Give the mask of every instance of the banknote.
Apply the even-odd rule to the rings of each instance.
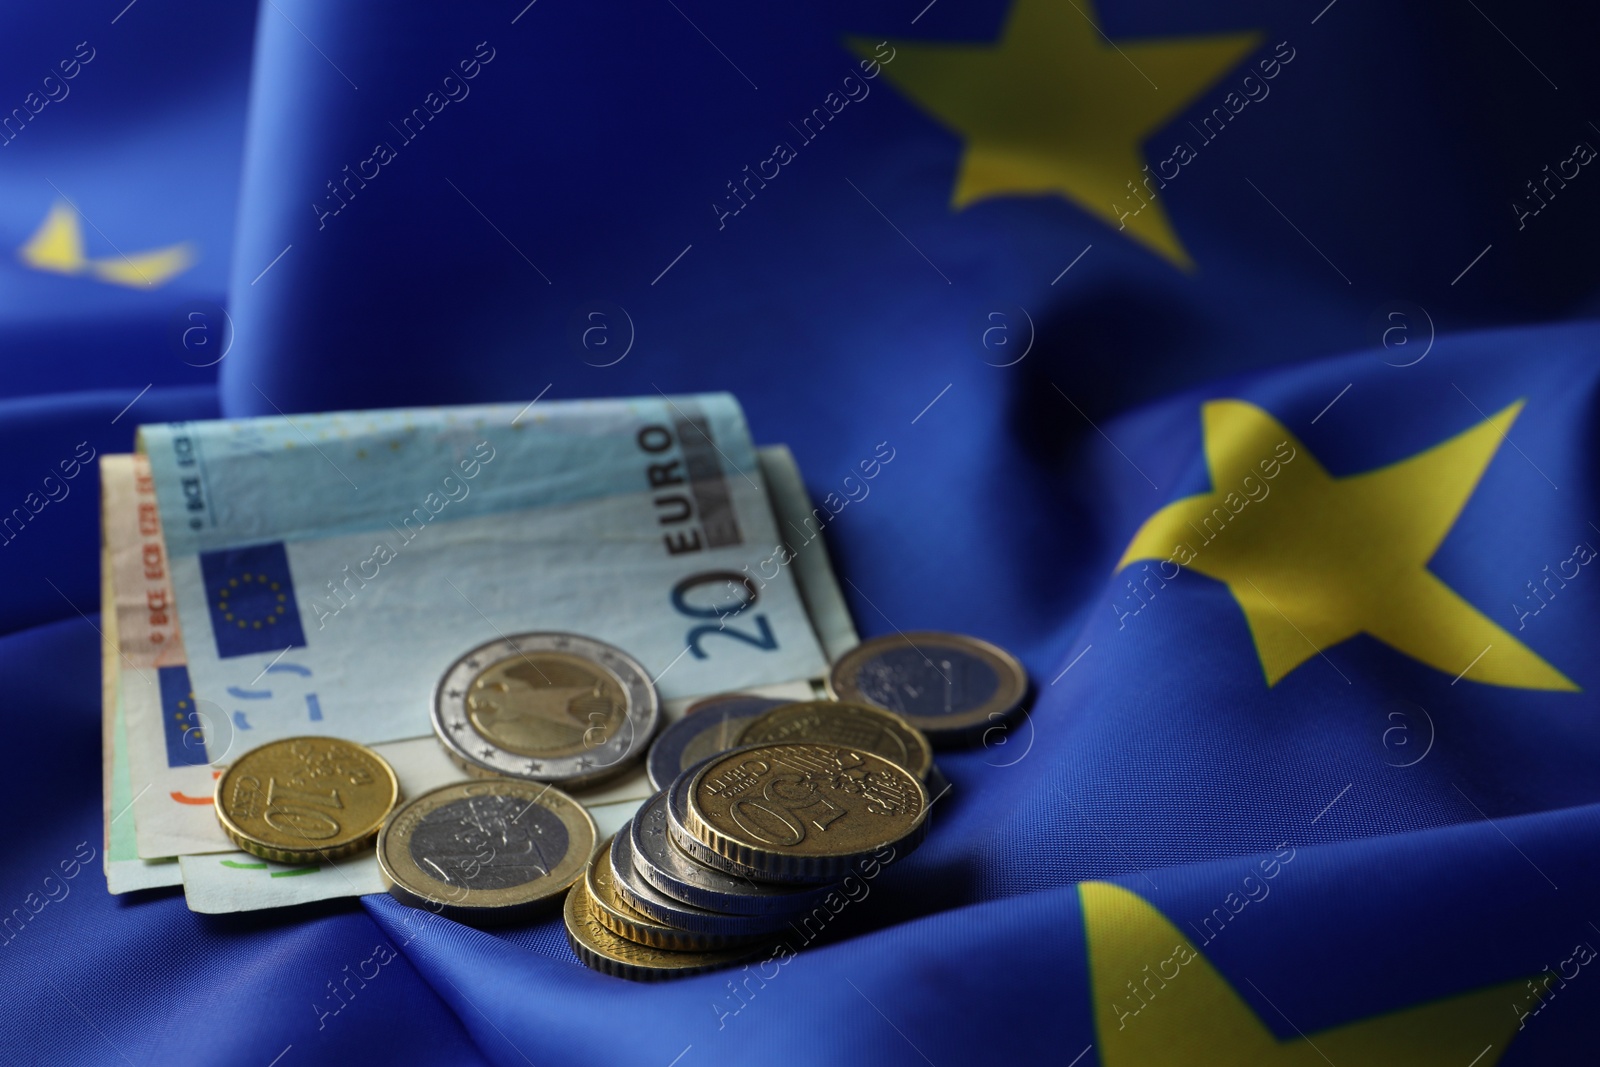
[[[101,554],[102,703],[102,728],[103,868],[110,894],[181,884],[181,871],[173,860],[142,861],[137,854],[134,821],[131,811],[133,798],[124,718],[112,560],[109,546],[102,539]],[[118,457],[122,461],[111,466],[130,479],[132,457]]]
[[[820,531],[825,522],[815,512],[796,461],[786,445],[763,446],[757,450],[757,460],[768,489],[778,533],[777,542],[770,547],[767,558],[776,562],[788,558],[801,596],[827,660],[833,662],[861,643],[835,576]],[[765,578],[765,570],[758,570],[757,578]]]
[[[331,734],[368,744],[427,735],[431,693],[445,667],[466,648],[519,631],[560,630],[593,635],[625,649],[643,664],[666,699],[821,675],[827,658],[799,592],[794,565],[754,576],[779,539],[765,482],[740,409],[730,395],[714,395],[322,415],[145,426],[139,444],[149,458],[192,690],[198,703],[223,710],[202,732],[202,747],[178,756],[197,765],[224,760],[228,751],[300,734]],[[130,707],[130,731],[164,730],[177,756],[177,719],[138,714]]]
[[[221,706],[197,703],[188,680],[182,628],[178,625],[153,484],[145,457],[102,455],[100,462],[105,579],[110,583],[103,617],[108,646],[114,643],[115,654],[107,658],[107,684],[114,679],[122,711],[124,734],[105,751],[108,773],[115,773],[115,764],[126,763],[132,812],[114,816],[118,826],[131,821],[137,857],[159,859],[187,853],[231,848],[212,812],[214,770],[207,758],[203,739],[208,728],[225,727]]]
[[[104,857],[108,891],[113,894],[181,884],[181,871],[173,858],[148,860],[138,857],[132,808],[131,777],[125,755],[125,730],[119,692],[118,706],[114,708],[110,743],[123,751],[114,750],[110,764]]]
[[[111,610],[105,612],[107,644],[116,641],[104,667],[108,687],[116,686],[124,715],[130,707],[146,720],[167,719],[171,725],[164,729],[146,729],[131,747],[125,726],[121,742],[107,749],[106,771],[113,783],[107,816],[108,856],[113,842],[133,833],[136,855],[152,859],[233,850],[216,817],[212,800],[213,782],[223,763],[192,762],[206,753],[204,734],[227,725],[220,709],[197,702],[188,684],[181,629],[171,615],[172,594],[146,458],[108,455],[100,459],[107,581]],[[377,750],[394,764],[406,787],[418,792],[462,777],[433,738],[377,745]],[[126,799],[117,785],[119,753],[128,752]],[[160,869],[161,884],[176,884],[178,866],[169,863]]]
[[[199,913],[218,914],[288,906],[329,899],[383,892],[384,886],[375,855],[369,851],[330,864],[284,865],[238,851],[229,853],[211,853],[179,857],[175,863],[180,867],[188,908]]]

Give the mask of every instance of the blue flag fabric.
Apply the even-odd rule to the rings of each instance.
[[[859,1062],[1546,1064],[1587,1062],[1600,1031],[1596,594],[1600,496],[1593,469],[1596,362],[1592,100],[1591,16],[1552,7],[1121,3],[831,4],[779,14],[680,1],[619,11],[521,0],[430,9],[294,0],[220,8],[141,1],[94,11],[13,13],[0,104],[0,231],[11,244],[0,330],[14,355],[0,408],[1,673],[14,710],[7,810],[26,814],[0,882],[0,957],[15,976],[0,1042],[4,1062],[501,1064]],[[819,500],[884,443],[896,462],[828,525],[828,544],[863,632],[935,627],[975,633],[1017,651],[1038,689],[1031,715],[939,760],[952,783],[924,846],[823,905],[749,966],[654,987],[582,969],[554,917],[486,933],[376,898],[232,917],[194,916],[174,890],[108,897],[101,883],[94,456],[128,448],[137,422],[348,407],[712,390],[736,391],[761,439],[791,444]],[[265,557],[204,564],[217,638],[276,652],[287,567]],[[177,759],[193,724],[172,719]]]

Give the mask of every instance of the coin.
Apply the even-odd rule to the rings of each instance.
[[[626,827],[612,839],[610,851],[612,881],[621,899],[635,910],[652,919],[690,934],[701,934],[753,940],[773,934],[787,926],[788,916],[767,914],[743,915],[726,913],[686,904],[660,892],[639,874],[632,847],[630,829]]]
[[[614,776],[643,755],[660,718],[659,698],[644,668],[619,648],[576,634],[548,633],[518,634],[481,645],[459,658],[444,674],[433,697],[433,729],[454,760],[474,775],[497,774],[579,788]]]
[[[928,795],[919,778],[902,765],[876,754],[833,745],[798,743],[750,745],[711,759],[695,773],[688,786],[687,827],[694,837],[715,852],[776,881],[814,882],[841,878],[865,854],[892,843],[906,855],[919,844],[927,828]]]
[[[652,787],[663,791],[684,770],[705,758],[737,746],[741,732],[751,719],[789,702],[741,694],[727,694],[708,699],[690,707],[684,718],[668,726],[651,745],[647,766]]]
[[[679,776],[667,791],[667,813],[668,831],[673,843],[692,860],[735,877],[760,881],[766,877],[761,870],[745,865],[729,857],[720,855],[698,839],[690,829],[688,823],[688,803],[689,787],[699,769],[717,757],[710,757]],[[832,879],[818,879],[825,882]]]
[[[593,902],[595,916],[602,925],[618,936],[651,947],[685,951],[720,948],[749,943],[757,938],[721,933],[700,933],[687,931],[652,918],[635,909],[619,894],[611,863],[611,839],[607,839],[590,860],[585,873],[584,883]]]
[[[884,636],[867,640],[837,660],[830,671],[829,688],[840,700],[865,703],[893,711],[927,734],[934,743],[968,743],[1022,710],[1028,691],[1028,677],[1021,663],[1008,652],[986,641],[961,634],[927,631]]]
[[[568,893],[562,912],[570,946],[582,962],[592,969],[617,977],[638,981],[655,981],[701,973],[744,961],[765,950],[761,945],[702,951],[677,951],[648,946],[620,936],[600,922],[598,906],[584,881],[578,881]]]
[[[394,771],[382,757],[363,745],[328,737],[296,737],[269,743],[244,754],[219,777],[213,801],[224,831],[238,847],[257,856],[284,863],[331,860],[356,852],[370,843],[399,798],[399,786]]]
[[[377,857],[391,894],[404,903],[464,921],[481,923],[513,921],[549,902],[582,876],[598,836],[594,823],[581,804],[551,786],[504,778],[451,784],[433,790],[408,802],[386,823],[378,838]]]
[[[668,794],[659,792],[639,809],[628,827],[633,867],[639,876],[662,894],[698,908],[739,915],[793,916],[810,909],[835,888],[831,883],[813,887],[797,887],[736,876],[692,859],[672,840],[668,815]]]
[[[894,713],[877,707],[826,700],[786,703],[748,724],[740,738],[741,745],[790,741],[829,744],[875,753],[908,768],[920,778],[925,778],[932,763],[932,751],[927,739]]]

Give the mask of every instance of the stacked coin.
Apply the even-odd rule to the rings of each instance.
[[[645,981],[695,973],[757,955],[798,917],[817,908],[851,872],[883,855],[903,856],[916,847],[926,831],[929,796],[918,775],[899,763],[864,749],[800,740],[753,744],[715,755],[676,776],[591,860],[583,882],[571,889],[564,914],[570,942],[580,958],[594,970]]]
[[[950,784],[933,760],[928,738],[899,715],[880,708],[831,700],[787,702],[742,694],[724,694],[692,704],[686,717],[666,729],[652,746],[649,757],[651,783],[658,789],[665,789],[674,776],[706,756],[748,743],[802,739],[862,748],[883,755],[920,775],[935,801],[949,790]]]
[[[680,773],[710,756],[738,746],[745,730],[752,720],[789,702],[745,694],[731,693],[704,699],[690,706],[684,717],[666,728],[650,747],[647,763],[651,786],[657,790],[665,790]]]
[[[739,742],[744,745],[785,741],[800,741],[839,745],[873,753],[904,767],[925,780],[934,763],[929,739],[897,713],[862,704],[837,701],[806,701],[787,704],[771,710],[749,723],[739,736]]]

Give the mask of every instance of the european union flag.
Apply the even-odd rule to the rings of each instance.
[[[166,744],[168,766],[196,766],[209,764],[204,735],[204,724],[197,711],[187,669],[183,666],[160,667],[157,672],[161,701],[163,734]]]
[[[1338,1065],[1481,1067],[1592,1063],[1600,1043],[1600,576],[1600,369],[1600,151],[1596,9],[1549,0],[1372,5],[1343,0],[824,0],[780,7],[687,0],[618,5],[516,1],[273,0],[259,4],[113,1],[110,5],[13,5],[0,36],[0,343],[21,354],[0,383],[1,688],[17,706],[4,802],[31,817],[0,870],[0,949],[23,975],[0,1014],[0,1061],[713,1065],[757,1053],[768,1064]],[[95,515],[83,455],[128,449],[136,422],[431,404],[703,391],[738,394],[760,441],[788,443],[830,517],[824,534],[854,619],[866,635],[928,627],[976,633],[1018,653],[1039,694],[1030,714],[938,759],[952,785],[925,845],[819,906],[748,963],[670,983],[630,986],[580,966],[555,915],[483,932],[378,895],[260,924],[196,922],[176,889],[115,902],[86,874],[104,832],[93,793],[97,637],[72,610],[94,602]],[[304,641],[283,546],[264,545],[203,560],[211,624],[221,655],[271,654]],[[168,760],[202,760],[181,668],[160,669]],[[171,1026],[171,1003],[206,1003],[206,1027]],[[146,878],[172,869],[114,855]]]
[[[285,547],[280,541],[241,548],[200,553],[200,563],[218,656],[225,658],[305,646],[305,638],[298,610]]]

